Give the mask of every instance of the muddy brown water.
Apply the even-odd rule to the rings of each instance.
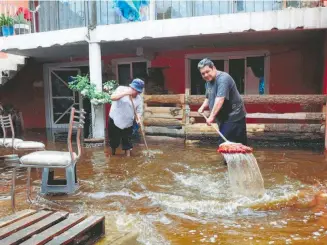
[[[33,170],[33,193],[34,203],[31,207],[26,200],[26,170],[19,170],[17,184],[17,210],[35,207],[44,207],[65,210],[73,212],[86,212],[92,214],[103,214],[109,217],[115,217],[115,225],[119,231],[139,231],[139,244],[174,244],[178,245],[197,244],[327,244],[327,198],[323,193],[327,192],[327,158],[321,153],[308,150],[266,149],[255,149],[255,154],[265,182],[266,194],[260,199],[249,199],[245,197],[232,195],[229,189],[226,166],[223,165],[222,157],[216,153],[214,146],[185,146],[179,143],[169,142],[157,143],[149,141],[149,147],[156,150],[155,158],[144,157],[141,145],[136,145],[130,158],[122,157],[119,151],[117,156],[112,157],[108,148],[85,149],[77,169],[80,185],[78,192],[70,196],[40,196],[40,172]],[[1,180],[0,197],[0,216],[8,215],[11,211],[7,185],[11,175],[11,170],[0,167]],[[47,145],[47,149],[66,150],[65,144]],[[109,225],[106,232],[110,232]]]

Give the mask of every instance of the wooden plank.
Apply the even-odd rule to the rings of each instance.
[[[263,119],[276,119],[295,120],[325,120],[325,114],[319,112],[315,113],[297,112],[295,113],[247,113],[246,118]],[[190,113],[190,117],[195,117],[199,118],[204,116],[200,115],[197,111],[191,111]],[[204,113],[207,117],[209,115],[209,111],[205,111]]]
[[[104,222],[104,216],[91,216],[76,225],[67,231],[60,235],[53,238],[54,239],[49,242],[45,244],[50,245],[67,244],[70,242],[74,240],[74,238],[80,235],[85,232],[89,229],[102,222]]]
[[[41,245],[45,244],[53,239],[53,237],[57,236],[61,234],[77,224],[83,220],[88,216],[84,214],[72,214],[68,216],[68,218],[61,222],[36,235],[22,243],[20,244],[23,245]]]
[[[15,213],[15,214],[1,218],[0,221],[0,228],[4,227],[5,226],[9,225],[21,219],[33,214],[37,212],[36,210],[26,209],[28,210],[23,210]]]
[[[154,103],[171,104],[183,104],[185,103],[184,94],[173,94],[169,95],[144,95],[144,103]]]
[[[283,132],[306,133],[324,133],[324,126],[320,124],[247,124],[247,132],[273,132],[278,133]],[[190,134],[199,135],[208,133],[210,134],[215,133],[217,134],[213,128],[208,126],[206,123],[194,123],[196,124],[192,124],[186,125],[186,134]]]
[[[176,119],[172,119],[156,118],[149,118],[145,119],[144,122],[143,122],[145,126],[182,126],[183,124],[181,120]]]
[[[301,112],[299,113],[284,113],[280,114],[272,113],[248,113],[246,117],[246,118],[265,119],[277,119],[296,120],[324,120],[325,118],[325,114],[323,113],[309,113]]]
[[[7,237],[5,239],[1,240],[1,245],[13,245],[18,244],[23,240],[25,240],[33,235],[46,229],[56,223],[68,217],[69,212],[56,212],[38,222]]]
[[[286,95],[242,95],[245,104],[290,104],[313,105],[322,105],[326,103],[326,95],[313,94],[299,95],[288,95],[284,94]],[[188,103],[191,105],[201,105],[206,97],[203,95],[190,95],[192,96],[187,96],[186,101],[186,103]]]
[[[52,214],[54,212],[50,211],[46,211],[42,210],[34,214],[24,218],[14,223],[4,227],[0,229],[0,239],[2,239],[12,234],[13,233],[25,228],[26,227],[37,222],[43,218],[44,218]]]
[[[183,115],[183,109],[179,107],[145,107],[144,112],[144,118],[157,118],[178,119],[182,119]]]

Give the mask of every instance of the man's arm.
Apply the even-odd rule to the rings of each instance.
[[[203,113],[204,109],[206,109],[209,105],[209,100],[206,98],[200,108],[198,109],[198,113],[201,113],[199,114]]]
[[[214,119],[217,115],[221,108],[225,100],[225,97],[216,97],[215,100],[214,106],[210,114],[209,118],[213,118]]]
[[[125,96],[129,95],[133,94],[132,93],[131,89],[128,89],[124,90],[116,88],[118,89],[111,95],[111,99],[112,101],[116,101],[120,99]]]

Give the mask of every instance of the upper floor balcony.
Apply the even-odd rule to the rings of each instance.
[[[148,46],[148,50],[162,48],[172,49],[178,46],[202,46],[205,39],[214,46],[220,45],[222,36],[217,37],[221,34],[234,33],[244,34],[248,39],[252,38],[264,40],[265,36],[255,37],[244,32],[279,30],[294,30],[289,35],[295,34],[297,29],[315,30],[327,28],[327,0],[302,0],[298,1],[278,0],[179,0],[136,0],[134,2],[146,4],[129,6],[128,10],[121,5],[117,8],[117,3],[127,2],[116,0],[78,0],[74,1],[68,0],[30,0],[27,5],[20,9],[20,4],[12,5],[14,1],[0,1],[0,12],[4,13],[5,19],[9,23],[14,24],[10,35],[6,37],[0,37],[0,51],[25,56],[34,57],[49,56],[41,53],[46,49],[38,49],[38,47],[49,48],[56,54],[62,53],[72,56],[81,56],[81,50],[87,51],[86,44],[95,42],[107,45],[105,50],[122,53],[132,46],[130,41],[137,41],[132,44],[137,47]],[[229,39],[225,43],[235,40],[235,36],[227,35]],[[243,35],[238,41],[244,42]],[[286,33],[277,33],[283,37]],[[65,45],[66,49],[58,48]],[[129,0],[129,2],[133,4],[134,0]],[[20,19],[16,16],[20,13]],[[25,3],[27,1],[16,1]]]
[[[109,25],[125,23],[130,21],[122,17],[122,12],[117,5],[118,0],[99,0],[95,1],[87,0],[80,0],[76,1],[66,0],[30,0],[27,5],[25,1],[19,1],[5,0],[0,2],[0,14],[2,14],[0,21],[0,26],[12,25],[16,24],[11,30],[2,32],[2,36],[24,34],[29,33],[55,31],[89,26],[92,18],[92,2],[95,2],[95,13],[97,25]],[[189,0],[149,0],[141,1],[137,1],[146,3],[139,7],[139,21],[176,19],[203,16],[219,16],[243,13],[274,12],[289,9],[304,9],[324,7],[327,6],[327,1],[321,0],[302,0],[298,1],[290,0]],[[130,15],[134,16],[133,9],[128,9]],[[22,13],[19,18],[17,13]]]

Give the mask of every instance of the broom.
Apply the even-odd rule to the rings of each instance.
[[[141,132],[143,137],[143,138],[147,151],[148,153],[149,151],[149,149],[145,138],[145,134],[143,126],[141,122],[140,123]],[[136,112],[136,110],[133,100],[133,99],[130,95],[130,99],[133,107],[134,113],[135,118],[139,121],[140,121]]]
[[[228,140],[223,135],[218,128],[216,128],[212,123],[211,125],[216,131],[219,135],[225,142],[219,145],[217,152],[224,154],[238,154],[236,153],[243,154],[251,154],[253,151],[253,149],[240,143],[235,143]],[[201,112],[201,114],[207,121],[207,117],[203,114]]]
[[[221,153],[228,165],[228,174],[231,188],[234,193],[249,196],[255,197],[262,196],[265,192],[264,186],[264,182],[259,168],[256,159],[252,153],[253,149],[240,143],[235,143],[228,140],[223,135],[218,128],[211,124],[211,125],[215,130],[222,138],[225,142],[219,145],[217,152]],[[207,118],[205,115],[201,113],[201,114],[206,120]]]

